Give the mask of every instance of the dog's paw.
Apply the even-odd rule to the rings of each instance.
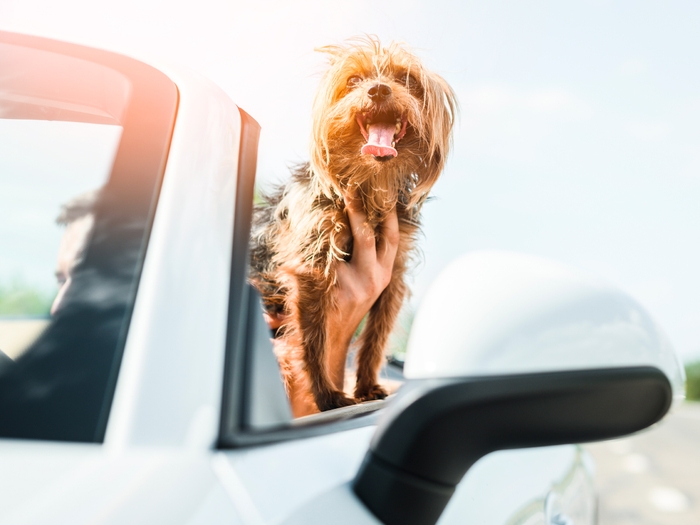
[[[347,396],[342,391],[329,391],[317,396],[316,401],[318,407],[320,411],[324,411],[357,404],[356,400]]]
[[[387,391],[381,386],[377,384],[375,384],[368,387],[364,387],[358,386],[355,390],[355,398],[360,402],[385,399],[388,395]]]

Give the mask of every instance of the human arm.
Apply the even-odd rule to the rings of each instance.
[[[346,207],[353,238],[352,256],[349,262],[341,261],[337,268],[337,282],[334,291],[336,308],[328,314],[328,347],[329,369],[331,380],[339,391],[343,389],[346,358],[352,338],[362,320],[390,282],[399,239],[398,220],[395,208],[378,227],[376,233],[369,224],[360,199],[346,196]]]

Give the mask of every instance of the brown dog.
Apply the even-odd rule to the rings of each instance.
[[[441,77],[426,70],[417,57],[395,42],[384,48],[376,38],[367,38],[320,49],[330,55],[330,67],[323,79],[313,105],[313,132],[310,162],[295,169],[290,180],[256,206],[251,251],[251,281],[263,297],[264,306],[271,315],[285,318],[277,337],[284,338],[284,355],[278,355],[288,385],[302,373],[320,411],[368,400],[385,398],[387,392],[376,382],[385,346],[407,292],[404,276],[414,248],[422,205],[442,170],[449,150],[457,102],[451,88]],[[357,377],[354,400],[335,388],[330,379],[327,363],[327,312],[334,307],[332,289],[336,282],[336,266],[352,254],[352,238],[343,195],[355,195],[362,200],[369,224],[380,238],[383,219],[396,208],[399,221],[400,240],[390,283],[369,311],[357,356]]]

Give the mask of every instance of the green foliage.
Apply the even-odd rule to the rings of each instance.
[[[55,293],[47,292],[24,282],[20,279],[13,279],[9,285],[0,284],[0,315],[24,315],[33,316],[48,315]]]
[[[265,203],[265,201],[263,198],[262,194],[262,190],[256,185],[255,190],[254,188],[253,204],[257,206],[257,205],[261,205]]]
[[[414,313],[407,303],[400,312],[395,326],[389,338],[386,356],[402,362],[405,360],[406,349],[408,337],[413,320]],[[365,316],[356,330],[353,338],[356,342],[361,334],[366,324],[367,316]]]
[[[687,378],[686,383],[686,398],[689,400],[700,401],[700,361],[696,361],[685,365],[685,369]]]

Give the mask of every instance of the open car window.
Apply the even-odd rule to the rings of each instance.
[[[264,319],[260,295],[247,281],[249,266],[249,245],[253,207],[259,125],[248,115],[241,110],[241,139],[236,196],[228,330],[220,431],[218,445],[222,448],[244,446],[305,437],[373,424],[376,420],[377,410],[384,406],[385,401],[372,401],[348,407],[334,409],[294,419],[273,347],[273,334]],[[410,326],[410,316],[404,316],[400,320],[390,343],[385,364],[380,372],[380,382],[390,386],[390,391],[395,391],[403,382],[402,367],[407,331]],[[351,347],[345,376],[354,377],[354,352]],[[347,381],[347,392],[352,393],[352,381]]]
[[[125,338],[177,108],[177,88],[165,75],[144,64],[115,54],[39,38],[0,32],[0,208],[3,212],[0,224],[0,387],[0,437],[98,442],[103,438]]]

